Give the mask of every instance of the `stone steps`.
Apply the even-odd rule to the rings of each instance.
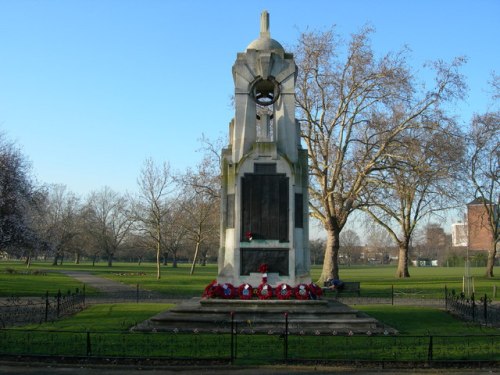
[[[311,301],[301,301],[293,300],[283,301],[275,300],[261,301],[253,300],[249,301],[235,300],[209,300],[194,298],[180,304],[172,309],[161,313],[134,327],[133,331],[170,331],[179,332],[183,331],[212,332],[230,332],[232,322],[239,332],[254,333],[285,332],[285,313],[288,313],[288,333],[310,333],[333,334],[370,333],[375,334],[385,332],[389,329],[381,325],[376,319],[336,301],[317,300]],[[389,328],[391,334],[396,332]]]

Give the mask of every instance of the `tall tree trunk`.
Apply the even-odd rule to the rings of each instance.
[[[332,228],[326,228],[327,234],[327,239],[323,267],[319,282],[321,284],[326,281],[330,279],[339,279],[339,273],[338,256],[340,245],[340,230],[330,229]]]
[[[157,231],[156,256],[157,276],[157,280],[161,279],[161,229],[161,222],[159,221],[156,223],[157,227]]]
[[[112,267],[113,257],[113,253],[109,253],[108,256],[108,267]]]
[[[492,278],[494,277],[494,273],[493,271],[495,262],[496,254],[497,253],[496,248],[497,244],[496,241],[492,241],[491,248],[488,252],[488,256],[487,261],[485,277]]]
[[[398,267],[396,273],[396,277],[401,278],[405,278],[410,277],[408,266],[409,264],[409,243],[406,241],[399,243],[399,252]]]
[[[173,268],[177,268],[177,259],[176,254],[174,251],[172,254],[172,266]]]
[[[197,242],[194,256],[192,263],[191,269],[190,271],[190,275],[193,275],[195,267],[195,266],[198,256],[200,244],[201,243]]]
[[[75,264],[79,264],[80,262],[80,254],[79,252],[75,252]]]

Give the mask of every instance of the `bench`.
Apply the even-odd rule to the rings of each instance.
[[[330,283],[325,281],[323,289],[322,287],[322,289],[324,293],[335,293],[335,297],[341,296],[347,294],[356,294],[359,298],[360,296],[360,282],[343,282],[343,287],[340,289],[334,289],[332,288]]]

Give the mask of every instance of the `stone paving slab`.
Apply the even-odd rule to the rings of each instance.
[[[131,292],[136,291],[136,287],[125,284],[112,280],[96,276],[88,272],[78,271],[69,271],[63,270],[58,272],[60,272],[98,290],[104,293]]]

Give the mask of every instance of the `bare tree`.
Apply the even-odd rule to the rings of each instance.
[[[488,258],[486,268],[486,277],[494,277],[494,267],[498,244],[500,240],[500,110],[498,110],[498,101],[496,101],[497,109],[493,108],[491,111],[481,115],[475,115],[472,121],[472,125],[468,135],[469,147],[468,163],[469,179],[474,190],[474,195],[482,200],[484,209],[488,216],[487,225],[491,231],[492,235],[492,242],[488,254]],[[500,91],[499,76],[494,76],[491,84],[494,91],[492,96],[494,100],[500,98]]]
[[[114,257],[128,235],[133,223],[127,198],[114,191],[108,187],[103,187],[101,190],[92,192],[89,197],[86,204],[87,215],[86,216],[89,229],[96,244],[96,247],[103,251],[107,258],[108,267],[112,266],[113,257]]]
[[[361,244],[360,238],[356,232],[350,229],[348,229],[341,232],[340,237],[340,248],[339,252],[340,256],[344,258],[347,265],[350,266],[355,259],[356,261],[359,254],[359,248]]]
[[[413,73],[406,63],[406,52],[389,53],[378,59],[372,49],[369,37],[373,30],[365,28],[351,38],[344,52],[338,47],[342,45],[332,31],[302,33],[295,52],[296,60],[299,70],[296,95],[297,115],[301,124],[302,137],[308,150],[311,178],[309,191],[311,215],[321,222],[327,234],[325,258],[320,280],[339,277],[338,257],[340,233],[344,227],[350,214],[362,204],[361,193],[369,183],[369,177],[382,167],[392,145],[403,131],[417,125],[416,121],[444,101],[461,94],[462,83],[456,71],[462,61],[457,61],[449,66],[443,63],[436,63],[436,86],[428,92],[420,92],[414,81]],[[379,121],[388,118],[392,121]]]
[[[187,195],[182,201],[183,219],[183,225],[186,232],[186,237],[195,247],[190,273],[191,275],[194,273],[196,262],[198,261],[203,245],[213,241],[214,238],[218,238],[219,230],[219,212],[218,199],[209,194],[205,194],[193,192]]]
[[[164,222],[162,239],[164,243],[163,247],[165,251],[165,260],[168,254],[170,254],[172,258],[172,267],[177,269],[178,258],[178,254],[186,240],[187,232],[186,226],[184,224],[184,213],[182,205],[177,202],[172,205],[170,210],[168,211],[166,220]]]
[[[147,159],[145,162],[138,179],[138,183],[140,191],[135,206],[135,218],[140,224],[140,229],[151,238],[154,243],[156,253],[157,275],[158,281],[161,277],[161,257],[163,253],[163,248],[162,231],[169,208],[169,197],[173,191],[174,183],[169,164],[165,162],[160,166],[156,165],[152,159]]]
[[[81,206],[79,198],[64,185],[59,184],[49,185],[42,214],[39,218],[37,225],[37,229],[46,244],[54,256],[53,264],[57,265],[63,261],[65,253],[73,252],[78,246],[78,239],[82,232],[80,225]]]
[[[205,262],[211,244],[217,243],[220,231],[220,191],[221,181],[220,164],[221,166],[220,151],[222,148],[222,140],[211,141],[202,135],[201,141],[202,145],[201,149],[204,153],[202,160],[197,166],[195,170],[188,169],[185,174],[181,176],[180,181],[185,187],[186,194],[182,198],[182,209],[184,213],[184,226],[188,240],[195,244],[195,249],[190,274],[194,273],[196,263],[201,255],[203,262]]]
[[[362,208],[376,223],[386,229],[399,247],[398,265],[396,276],[400,278],[409,277],[409,252],[411,240],[417,226],[423,219],[459,205],[457,195],[458,176],[463,160],[464,151],[463,136],[454,122],[450,120],[445,127],[446,119],[442,118],[435,122],[424,124],[416,129],[410,129],[401,134],[400,142],[395,144],[390,155],[385,158],[385,167],[373,173],[370,177],[370,188],[363,191],[365,204]]]
[[[319,264],[323,261],[324,257],[325,244],[326,244],[325,240],[320,238],[310,240],[309,245],[311,257],[311,261],[313,265]]]

